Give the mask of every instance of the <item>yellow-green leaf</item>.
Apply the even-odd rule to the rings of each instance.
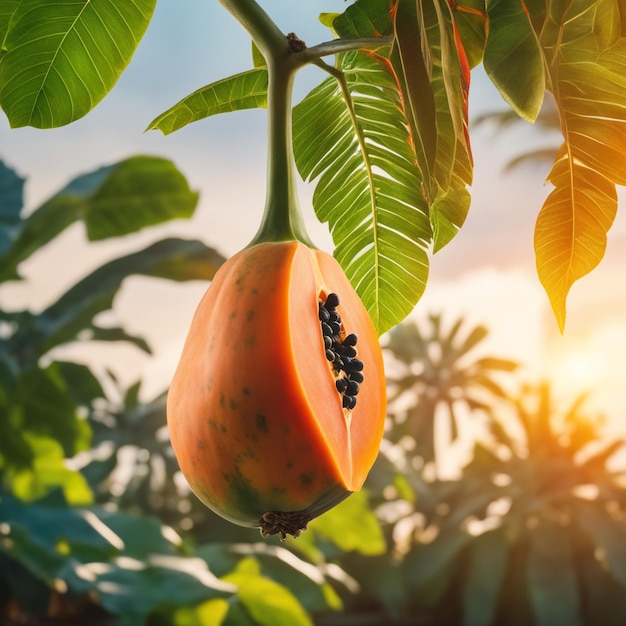
[[[565,327],[566,297],[573,283],[596,267],[604,255],[606,244],[606,235],[614,219],[617,208],[616,186],[599,173],[576,162],[561,148],[560,156],[551,171],[550,180],[556,187],[548,197],[538,217],[535,232],[535,246],[536,260],[539,277],[548,295],[561,330]]]
[[[488,35],[485,44],[483,64],[486,72],[503,97],[523,119],[534,121],[539,113],[545,92],[545,75],[542,55],[537,36],[532,27],[529,16],[525,10],[522,2],[511,0],[487,0],[487,9],[489,21]]]

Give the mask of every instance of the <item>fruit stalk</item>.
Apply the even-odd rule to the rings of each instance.
[[[297,194],[292,142],[292,91],[296,70],[303,65],[296,57],[301,53],[295,50],[290,39],[281,32],[273,21],[254,0],[220,0],[221,4],[231,13],[248,32],[266,60],[268,73],[268,163],[266,201],[261,225],[250,245],[267,242],[299,240],[309,246],[314,247],[306,232]]]

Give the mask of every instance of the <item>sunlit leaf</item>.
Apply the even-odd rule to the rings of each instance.
[[[228,600],[221,598],[216,598],[207,601],[195,607],[183,607],[177,610],[173,616],[173,626],[222,626],[229,610],[229,604]]]
[[[130,2],[106,0],[81,0],[51,3],[44,0],[21,0],[14,14],[0,13],[2,19],[12,18],[9,25],[0,24],[0,34],[8,29],[4,44],[5,53],[0,60],[0,104],[7,114],[12,127],[31,126],[42,128],[58,127],[80,118],[93,108],[111,89],[129,62],[151,19],[156,0],[134,0]]]
[[[404,318],[412,309],[424,290],[428,269],[427,247],[432,236],[425,201],[420,191],[420,174],[417,168],[396,83],[385,62],[379,57],[358,53],[342,54],[342,70],[349,98],[347,107],[340,83],[331,78],[312,91],[294,110],[294,145],[297,165],[304,179],[318,179],[313,200],[318,219],[328,223],[336,246],[335,255],[363,301],[381,334]]]
[[[342,605],[341,600],[323,573],[315,566],[299,557],[291,551],[283,547],[261,543],[214,543],[200,546],[195,553],[207,562],[216,575],[222,576],[232,571],[243,557],[253,557],[259,564],[261,574],[290,590],[308,612],[320,612],[340,609]],[[292,542],[294,549],[300,549],[301,539],[313,534],[305,533]]]
[[[261,63],[261,59],[256,58],[254,69],[223,79],[201,88],[181,100],[152,121],[147,130],[160,130],[166,135],[175,131],[191,123],[217,114],[239,110],[254,108],[263,108],[267,106],[267,97],[268,79],[267,70],[263,67],[257,67],[256,63]]]
[[[533,29],[527,12],[521,2],[512,2],[508,0],[488,0],[486,4],[489,21],[489,28],[485,46],[483,63],[486,73],[505,99],[521,117],[533,122],[539,113],[545,93],[545,75],[543,59],[537,36]]]
[[[374,513],[369,506],[368,496],[365,489],[353,494],[337,506],[311,522],[309,526],[314,532],[331,541],[343,551],[356,551],[370,556],[384,553],[386,549],[386,543],[380,526]]]
[[[549,178],[555,188],[546,201],[538,219],[535,235],[535,246],[539,276],[547,292],[560,327],[564,327],[567,295],[572,284],[595,267],[604,255],[607,234],[616,213],[616,184],[626,184],[626,39],[620,37],[617,3],[609,0],[597,0],[592,11],[586,3],[578,1],[567,7],[556,4],[541,36],[551,80],[551,86],[560,117],[564,143],[558,153]]]
[[[312,626],[312,621],[295,596],[287,589],[281,585],[261,575],[260,568],[255,559],[251,557],[245,557],[232,573],[222,578],[224,582],[236,585],[238,589],[237,596],[239,601],[253,620],[253,623],[259,626]]]
[[[90,504],[93,500],[91,491],[84,477],[77,471],[69,469],[65,464],[65,455],[61,446],[54,438],[25,433],[25,438],[33,453],[33,461],[30,467],[14,470],[7,474],[11,484],[12,493],[26,502],[31,502],[45,496],[54,488],[61,488],[68,503],[75,505],[83,505]]]
[[[563,149],[551,172],[550,180],[555,186],[543,206],[537,220],[534,241],[537,267],[540,280],[548,295],[561,330],[565,326],[566,298],[573,283],[596,267],[604,255],[608,230],[612,224],[617,210],[617,196],[614,184],[601,174],[572,160]]]

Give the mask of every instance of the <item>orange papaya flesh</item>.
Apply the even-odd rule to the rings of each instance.
[[[326,253],[294,241],[258,244],[245,249],[223,264],[197,307],[168,395],[167,412],[171,441],[181,469],[194,493],[212,510],[235,524],[261,528],[264,534],[297,535],[309,521],[361,487],[377,455],[382,436],[386,405],[383,363],[377,335],[369,315],[335,259]],[[320,318],[330,293],[339,295],[339,304],[330,307],[340,321],[330,351],[347,350],[346,365],[329,360]],[[347,383],[336,383],[339,378],[351,379],[351,366],[358,368],[350,393],[338,390]]]

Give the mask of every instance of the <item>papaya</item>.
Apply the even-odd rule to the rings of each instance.
[[[298,536],[309,521],[361,488],[377,456],[384,427],[386,396],[383,360],[376,331],[367,311],[336,260],[329,254],[296,241],[255,243],[230,258],[218,271],[201,300],[194,315],[167,398],[167,415],[171,442],[182,472],[194,493],[213,511],[237,525],[260,528],[263,535]]]

